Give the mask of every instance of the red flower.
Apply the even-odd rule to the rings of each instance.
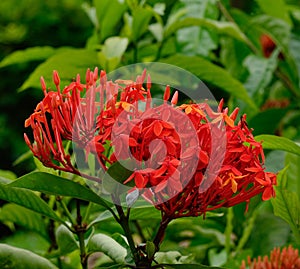
[[[26,127],[32,126],[34,141],[33,145],[25,133],[26,142],[34,154],[45,166],[81,175],[100,182],[99,178],[83,173],[71,160],[70,155],[65,151],[63,140],[71,141],[85,152],[87,161],[89,154],[94,154],[100,166],[105,170],[114,162],[122,160],[131,160],[134,168],[132,175],[123,182],[125,184],[134,182],[134,188],[139,189],[141,195],[155,205],[157,209],[161,210],[165,218],[172,219],[187,216],[197,216],[220,207],[229,207],[245,201],[262,192],[262,199],[267,200],[274,195],[273,185],[276,184],[276,175],[264,171],[264,156],[261,144],[255,140],[247,125],[245,116],[235,125],[238,109],[228,116],[228,109],[224,109],[222,100],[216,113],[207,103],[193,104],[186,104],[176,107],[178,93],[174,93],[170,103],[167,102],[170,97],[170,86],[166,87],[163,103],[153,107],[150,90],[152,82],[148,76],[145,90],[143,86],[146,76],[146,71],[134,81],[122,81],[114,82],[108,81],[104,72],[100,72],[100,78],[98,82],[98,69],[93,72],[87,70],[86,83],[82,84],[79,77],[61,91],[59,75],[55,71],[53,77],[57,90],[47,92],[45,82],[41,80],[45,97],[38,105],[34,112],[25,123]],[[117,83],[126,84],[122,86]]]
[[[299,254],[297,249],[293,249],[293,248],[294,247],[290,246],[288,247],[284,247],[281,251],[280,248],[275,248],[271,251],[270,256],[271,257],[266,256],[262,257],[260,255],[257,259],[255,258],[252,262],[250,258],[249,256],[248,258],[248,263],[249,267],[246,267],[246,262],[244,261],[242,262],[241,269],[247,269],[245,268],[254,269],[300,269],[300,259]]]
[[[263,53],[266,58],[269,58],[273,52],[276,48],[277,46],[273,40],[272,39],[272,38],[265,34],[264,34],[260,36],[260,41],[262,48]],[[278,56],[279,59],[284,59],[284,57],[282,53],[280,52]]]

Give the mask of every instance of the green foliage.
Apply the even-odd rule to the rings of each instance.
[[[8,221],[25,228],[36,232],[41,235],[46,239],[49,240],[49,235],[47,231],[46,223],[43,219],[42,215],[30,210],[16,204],[9,203],[4,205],[1,209],[0,219],[3,223]]]
[[[139,257],[153,257],[159,264],[152,263],[152,268],[224,268],[238,269],[244,258],[267,254],[273,247],[293,244],[299,247],[300,241],[300,183],[300,148],[298,144],[300,137],[300,59],[299,55],[300,37],[300,9],[298,1],[276,0],[235,1],[215,0],[192,1],[126,0],[107,0],[0,1],[0,73],[1,77],[0,100],[0,148],[1,152],[0,183],[0,268],[57,268],[51,261],[57,260],[58,268],[77,269],[88,261],[91,268],[131,268],[125,264],[133,265],[132,240],[137,247]],[[148,203],[140,203],[140,193],[137,189],[126,196],[126,211],[121,207],[113,208],[111,204],[98,195],[101,191],[115,192],[119,185],[104,183],[113,178],[117,184],[127,179],[133,172],[117,162],[109,168],[103,179],[103,183],[86,181],[77,176],[72,178],[43,167],[41,163],[32,160],[32,153],[24,153],[26,147],[22,136],[24,119],[32,112],[41,95],[40,76],[44,77],[48,88],[56,90],[52,80],[53,69],[59,72],[62,87],[69,84],[79,73],[84,81],[86,69],[96,67],[111,72],[122,66],[146,61],[153,61],[177,66],[190,72],[209,86],[217,101],[223,98],[230,111],[238,105],[241,114],[247,113],[249,127],[254,129],[253,133],[266,151],[266,167],[272,169],[286,167],[278,174],[275,198],[270,202],[262,203],[259,198],[249,204],[249,211],[245,215],[245,205],[238,205],[232,209],[206,214],[206,218],[184,218],[173,221],[168,225],[162,245],[158,253],[153,240],[162,219],[160,211]],[[153,76],[160,82],[184,85],[186,79],[177,77],[175,73],[163,74],[157,69]],[[264,55],[267,44],[262,44],[261,35],[267,35],[275,42],[269,58]],[[34,244],[35,237],[44,240],[42,244]],[[160,97],[162,93],[155,89],[153,97]],[[100,190],[97,194],[91,189],[95,185]],[[26,174],[36,168],[37,172]]]
[[[76,198],[92,202],[104,206],[105,208],[109,208],[105,200],[104,200],[99,196],[89,189],[74,181],[63,178],[52,174],[40,172],[32,172],[32,173],[25,175],[17,180],[10,184],[10,187],[14,187],[11,189],[19,188],[23,188],[41,192],[54,195],[66,196],[70,196]],[[21,191],[26,191],[25,189]]]
[[[30,251],[10,246],[6,244],[0,244],[0,262],[1,268],[17,268],[21,269],[32,268],[49,269],[53,269],[58,268],[53,264],[49,261],[49,260],[38,255]]]
[[[263,145],[264,148],[267,149],[277,150],[281,150],[299,155],[300,155],[300,146],[299,146],[294,142],[284,137],[280,137],[271,135],[260,135],[255,137],[255,139],[258,141],[262,141]]]
[[[61,84],[64,86],[69,84],[75,77],[79,73],[83,78],[87,68],[85,67],[89,65],[91,69],[98,65],[98,61],[97,52],[84,49],[64,49],[59,51],[37,67],[31,74],[27,80],[23,84],[20,88],[21,91],[30,88],[40,88],[40,77],[43,76],[46,81],[52,81],[52,74],[53,70],[57,70],[59,72],[61,80]],[[50,88],[55,89],[54,84],[52,84]],[[59,62],[59,65],[56,64]]]
[[[274,208],[274,214],[280,217],[286,221],[290,226],[293,232],[298,243],[300,242],[300,201],[297,192],[291,191],[287,189],[287,181],[288,179],[286,173],[286,168],[279,173],[278,178],[278,186],[276,187],[276,191],[277,197],[271,201]]]
[[[79,249],[78,243],[76,241],[73,234],[66,226],[62,225],[61,225],[57,228],[56,233],[56,238],[59,249],[59,251],[61,255],[65,255],[74,251],[75,250]]]
[[[0,184],[0,199],[14,203],[27,208],[43,215],[60,222],[61,220],[49,206],[38,196],[33,192],[29,190],[18,188],[13,187],[6,185]]]
[[[90,251],[101,251],[115,261],[115,262],[120,264],[125,263],[125,258],[127,253],[126,249],[113,239],[110,237],[104,234],[97,234],[93,236],[92,237],[89,242],[88,247]]]
[[[180,55],[175,55],[168,58],[161,60],[162,62],[178,66],[193,73],[197,76],[202,78],[203,80],[212,84],[231,94],[244,101],[255,111],[257,110],[256,104],[253,101],[249,96],[246,90],[242,84],[237,80],[232,77],[227,71],[212,63],[208,61],[203,58],[194,56],[195,57],[191,57]]]

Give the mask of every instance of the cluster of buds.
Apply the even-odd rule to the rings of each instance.
[[[298,251],[298,249],[295,249],[291,246],[287,247],[284,247],[281,251],[279,247],[278,248],[274,248],[271,252],[270,257],[266,256],[262,257],[260,256],[252,261],[251,260],[249,256],[247,264],[248,263],[249,267],[246,267],[246,262],[244,261],[242,262],[241,269],[247,269],[245,268],[254,269],[299,269],[300,267],[300,259]]]

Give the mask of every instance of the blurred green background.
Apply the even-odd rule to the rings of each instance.
[[[0,1],[0,60],[11,53],[17,50],[23,50],[30,47],[41,46],[50,46],[56,48],[63,46],[78,47],[84,47],[87,39],[93,33],[93,25],[82,7],[84,0],[56,0],[52,1],[30,0],[26,1],[6,0]],[[20,175],[27,171],[31,171],[32,167],[27,167],[28,163],[24,163],[14,167],[13,162],[22,154],[28,150],[23,138],[24,128],[24,121],[32,112],[37,103],[42,98],[42,91],[36,89],[18,93],[19,88],[29,75],[40,62],[40,60],[11,65],[0,69],[0,161],[0,169],[7,170],[12,170]]]

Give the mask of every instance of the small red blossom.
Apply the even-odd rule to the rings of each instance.
[[[251,261],[250,257],[248,257],[248,262],[247,260],[248,267],[246,267],[246,263],[247,262],[243,261],[241,266],[240,269],[247,269],[245,268],[254,269],[300,269],[300,259],[298,249],[295,249],[291,246],[287,247],[284,247],[281,251],[279,247],[272,250],[270,254],[270,257],[266,256],[262,257],[260,256]]]
[[[269,58],[273,52],[276,48],[277,46],[273,40],[272,38],[265,34],[262,34],[260,37],[260,41],[263,53],[265,58]],[[280,52],[278,56],[279,59],[284,59],[284,57],[282,53]]]

